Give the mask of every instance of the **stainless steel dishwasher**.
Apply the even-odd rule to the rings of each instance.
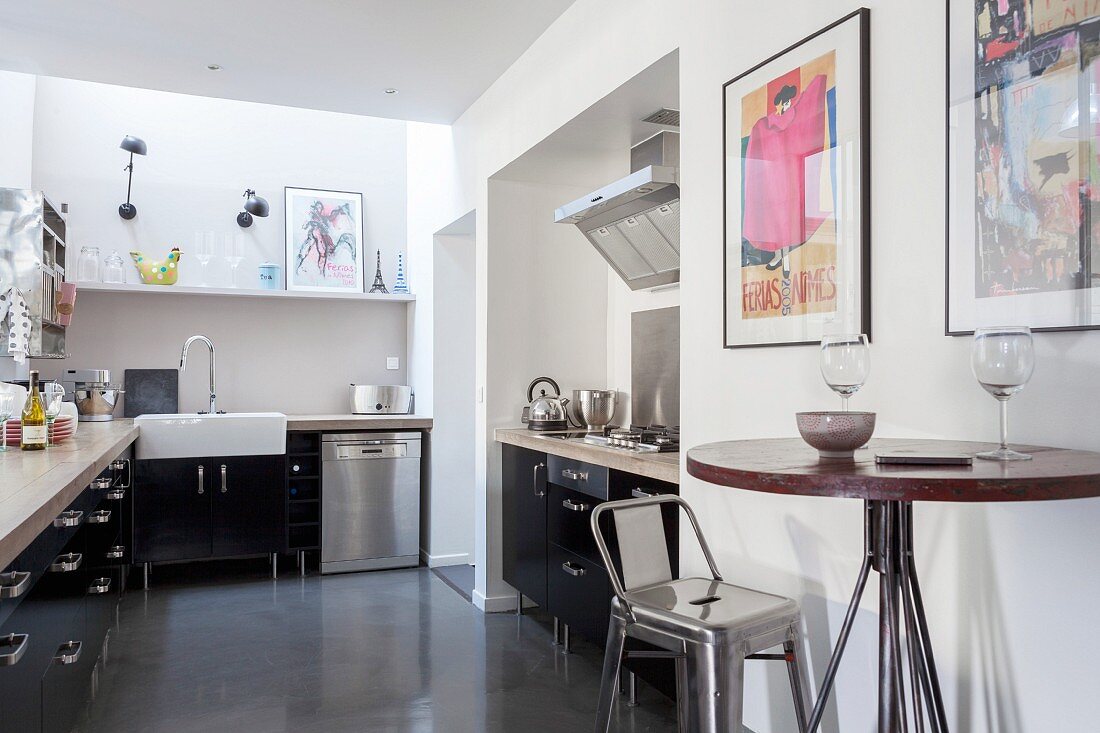
[[[321,570],[322,574],[415,566],[419,564],[419,527],[421,434],[417,432],[381,433],[322,434],[322,521]]]

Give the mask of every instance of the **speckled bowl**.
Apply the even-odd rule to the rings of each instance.
[[[820,456],[824,458],[852,458],[854,451],[867,443],[874,432],[876,412],[851,412],[817,411],[796,413],[797,426],[804,441],[818,450]]]

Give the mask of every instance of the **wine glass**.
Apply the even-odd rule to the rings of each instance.
[[[207,275],[207,267],[214,255],[215,245],[215,232],[195,232],[195,258],[200,263],[201,269],[201,285],[204,286],[208,285]]]
[[[238,270],[241,263],[244,259],[243,253],[244,249],[244,235],[237,233],[228,235],[225,237],[225,253],[224,258],[230,268],[230,287],[236,288],[239,287],[238,280]]]
[[[848,398],[861,388],[869,375],[870,359],[867,337],[863,334],[826,335],[821,341],[820,364],[821,373],[827,385],[841,396],[843,411],[848,411]]]
[[[51,437],[53,423],[59,414],[61,410],[63,398],[65,394],[65,390],[63,386],[55,381],[42,385],[41,391],[47,423],[47,445],[51,445],[53,441]]]
[[[0,451],[7,451],[7,421],[11,418],[14,413],[15,407],[15,395],[10,392],[2,392],[0,395],[0,427],[3,431],[3,440],[0,446]]]
[[[1030,460],[1033,456],[1012,450],[1007,446],[1007,404],[1009,399],[1026,385],[1034,370],[1034,345],[1029,327],[990,327],[976,329],[972,347],[971,360],[972,372],[982,387],[1000,402],[1000,444],[998,449],[976,454],[978,458],[1003,461]]]

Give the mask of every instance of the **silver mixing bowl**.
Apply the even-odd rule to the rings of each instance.
[[[612,423],[617,405],[617,390],[573,390],[573,404],[576,416],[581,423],[585,424],[589,431],[599,431]]]

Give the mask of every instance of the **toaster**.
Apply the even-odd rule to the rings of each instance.
[[[411,414],[413,409],[413,395],[412,388],[408,386],[386,385],[364,385],[350,384],[351,410],[352,414]]]

